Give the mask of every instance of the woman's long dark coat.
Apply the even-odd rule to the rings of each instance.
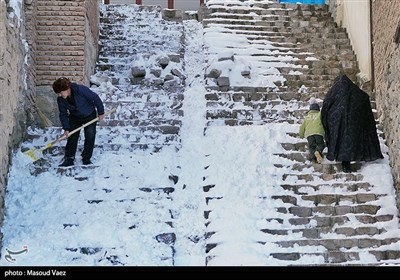
[[[339,161],[372,161],[383,157],[381,152],[379,140],[377,135],[375,122],[368,94],[362,90],[345,75],[342,75],[336,78],[331,88],[324,99],[321,114],[322,121],[325,131],[325,140],[328,148],[327,159]]]

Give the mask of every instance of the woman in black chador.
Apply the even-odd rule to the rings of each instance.
[[[351,172],[350,161],[371,161],[383,158],[380,147],[379,139],[377,135],[375,121],[371,107],[369,95],[362,90],[345,75],[341,75],[335,79],[331,88],[328,92],[323,102],[321,113],[321,117],[325,132],[325,138],[327,149],[326,159],[330,160],[341,161],[344,172]]]

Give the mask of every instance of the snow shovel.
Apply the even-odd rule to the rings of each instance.
[[[83,128],[95,122],[99,119],[97,116],[96,118],[71,131],[70,133],[69,131],[68,137],[64,135],[56,139],[49,143],[45,146],[39,149],[35,148],[29,150],[24,152],[24,153],[30,157],[35,161],[42,157],[42,152],[47,149],[52,147],[55,144],[69,137],[71,135],[79,131]],[[116,108],[114,108],[104,114],[105,116],[110,114],[116,111]]]

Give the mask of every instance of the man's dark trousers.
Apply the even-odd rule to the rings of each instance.
[[[84,138],[85,136],[84,144],[84,148],[81,155],[83,161],[88,161],[91,159],[93,152],[95,141],[96,132],[96,128],[97,122],[94,122],[84,128]],[[79,131],[68,137],[67,142],[65,149],[65,158],[75,158],[78,142],[80,134],[80,131]],[[83,118],[78,118],[74,116],[69,116],[69,122],[71,131],[75,129],[92,120],[97,117],[96,111],[92,111],[94,112],[87,117]]]

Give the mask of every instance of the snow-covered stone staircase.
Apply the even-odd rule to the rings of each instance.
[[[94,165],[80,165],[79,155],[83,147],[83,134],[79,142],[75,166],[68,168],[57,168],[64,153],[65,140],[43,151],[43,157],[33,163],[30,168],[31,176],[62,176],[61,186],[71,191],[77,204],[89,205],[93,213],[100,213],[106,209],[114,209],[117,218],[107,221],[98,216],[97,225],[71,220],[67,217],[57,222],[61,230],[68,231],[72,237],[98,226],[104,237],[121,227],[121,244],[112,244],[104,241],[94,245],[89,239],[85,244],[79,244],[73,239],[66,243],[64,251],[71,264],[79,264],[91,262],[95,265],[131,265],[133,256],[147,257],[153,264],[169,266],[174,265],[175,241],[172,194],[175,190],[175,177],[171,174],[176,172],[176,163],[166,166],[157,166],[158,161],[162,164],[163,160],[157,160],[158,154],[161,150],[166,149],[174,154],[181,148],[180,131],[183,113],[182,106],[185,78],[183,74],[183,30],[182,23],[165,21],[161,15],[161,8],[156,6],[118,5],[102,5],[100,19],[100,52],[95,74],[91,80],[91,89],[101,96],[107,111],[115,107],[117,111],[106,117],[98,126],[93,159]],[[39,148],[61,136],[62,130],[58,127],[42,129],[32,129],[28,131],[29,137],[22,147],[23,151],[34,147]],[[121,245],[133,238],[145,243],[152,248],[158,248],[147,252],[138,252],[133,246]],[[153,168],[157,177],[164,175],[165,181],[155,184],[142,178],[140,174],[146,174]],[[120,154],[113,162],[101,162],[102,154]],[[118,168],[129,164],[133,170],[131,174],[121,174]],[[79,207],[70,210],[84,217],[91,213],[80,213]],[[117,186],[108,185],[107,181],[116,181],[115,176],[119,177]],[[119,255],[120,246],[124,246],[125,255]],[[102,229],[102,223],[107,223],[107,230]],[[149,163],[150,157],[156,163]]]
[[[109,80],[110,87],[105,89],[98,88],[107,108],[117,108],[117,112],[108,120],[108,129],[107,138],[110,139],[110,135],[118,135],[130,144],[129,151],[140,149],[144,150],[149,149],[156,152],[166,145],[171,145],[178,149],[180,148],[179,130],[181,125],[183,92],[185,81],[183,70],[183,25],[178,22],[168,22],[161,18],[161,8],[156,6],[116,5],[105,5],[101,13],[100,46],[99,63],[97,67],[96,77],[100,83]],[[103,149],[119,149],[113,140],[113,145]],[[102,138],[98,142],[104,142]]]
[[[166,146],[170,146],[177,150],[181,147],[179,133],[181,125],[183,93],[185,81],[183,70],[183,46],[182,42],[183,30],[182,23],[165,21],[161,16],[161,8],[157,6],[115,5],[103,5],[101,10],[100,45],[99,57],[95,75],[91,79],[91,87],[102,99],[105,105],[106,111],[116,107],[116,112],[106,117],[104,121],[99,124],[100,130],[96,140],[96,149],[103,151],[116,151],[123,149],[131,152],[135,150],[147,150],[151,152],[157,152]],[[40,143],[52,141],[61,135],[61,128],[51,128],[46,130],[54,139],[43,139],[41,130],[29,131],[29,146],[40,147]],[[54,156],[63,154],[63,145],[55,145],[46,151]]]
[[[208,127],[261,125],[270,126],[275,123],[287,123],[280,130],[286,130],[288,142],[282,142],[282,152],[274,155],[269,161],[274,163],[277,180],[262,187],[269,188],[266,195],[257,197],[254,202],[269,204],[257,226],[265,235],[258,238],[258,245],[252,244],[274,265],[352,265],[375,265],[395,263],[400,260],[400,244],[398,215],[393,196],[393,186],[365,177],[361,163],[352,163],[353,172],[349,174],[341,172],[340,164],[326,160],[321,164],[311,163],[308,159],[306,140],[298,138],[298,126],[308,110],[308,99],[315,96],[322,106],[322,100],[339,73],[345,73],[356,82],[357,63],[345,30],[334,23],[326,5],[277,4],[272,1],[209,1],[207,13],[203,21],[205,37],[227,37],[226,45],[208,46],[208,67],[206,71],[207,94],[206,92]],[[207,229],[207,265],[234,264],[221,257],[224,248],[230,249],[232,244],[219,238],[225,228],[217,226],[222,216],[232,220],[238,212],[233,210],[231,217],[219,211],[224,199],[222,186],[209,181],[206,187],[208,209],[205,213]],[[384,154],[387,159],[386,148],[382,132],[378,131]],[[221,69],[231,64],[228,73]],[[263,83],[260,76],[274,84]]]
[[[209,47],[207,77],[208,92],[206,96],[209,107],[207,114],[210,125],[225,123],[229,125],[242,125],[267,123],[284,119],[292,123],[306,112],[308,108],[302,101],[306,101],[312,96],[322,99],[339,73],[346,73],[353,81],[357,72],[357,62],[345,30],[336,26],[325,5],[302,5],[284,4],[262,1],[211,1],[204,21],[206,38],[216,35],[227,38],[227,44],[216,47]],[[220,67],[231,63],[230,73],[221,72]]]

